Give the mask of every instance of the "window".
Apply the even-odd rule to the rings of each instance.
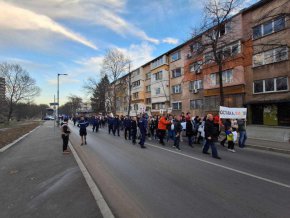
[[[238,42],[236,42],[232,44],[228,45],[223,48],[222,49],[222,54],[224,59],[228,58],[229,57],[234,56],[240,53],[241,51],[241,45],[239,40]]]
[[[203,103],[202,99],[197,99],[195,100],[190,100],[190,109],[202,109],[203,105]]]
[[[151,63],[151,69],[157,68],[158,67],[164,64],[166,64],[167,60],[166,62],[166,56],[162,56],[164,57],[161,57],[157,59]]]
[[[276,32],[281,30],[285,28],[285,17],[278,17],[278,18],[274,20],[274,31]]]
[[[165,103],[156,103],[152,104],[152,109],[159,110],[160,109],[164,109],[165,107]]]
[[[160,88],[156,88],[155,93],[156,94],[160,94],[160,90],[162,90]]]
[[[204,60],[205,64],[209,64],[209,63],[213,62],[214,59],[213,54],[212,52],[208,53],[204,55]]]
[[[172,103],[172,109],[175,110],[181,110],[182,108],[182,103],[180,102],[176,102]]]
[[[210,73],[210,83],[212,86],[216,86],[218,84],[217,81],[217,74],[216,73],[212,73],[211,75]]]
[[[155,80],[162,80],[162,71],[160,71],[154,74],[155,78]]]
[[[233,81],[233,71],[231,70],[225,70],[227,71],[223,71],[222,74],[223,83],[232,83]]]
[[[202,61],[198,61],[196,62],[191,65],[190,66],[190,72],[194,72],[199,73],[201,71],[202,67]]]
[[[260,81],[254,81],[254,93],[262,93],[263,91],[263,80],[258,80]]]
[[[132,83],[132,87],[135,87],[140,86],[140,80],[139,80],[137,81],[136,81]]]
[[[181,58],[180,53],[180,51],[176,52],[171,55],[171,62],[178,60]]]
[[[150,72],[146,74],[146,80],[152,79],[151,78],[151,73]]]
[[[271,33],[272,33],[273,29],[272,22],[273,21],[268,22],[264,24],[263,25],[263,35],[267,35]]]
[[[151,104],[151,98],[146,98],[146,104]]]
[[[138,99],[139,97],[139,93],[137,92],[135,93],[133,93],[133,97],[134,99]]]
[[[198,89],[196,90],[204,88],[203,87],[202,80],[194,80],[196,81],[191,81],[189,84],[189,90],[191,91],[195,89]]]
[[[257,54],[253,55],[253,67],[269,64],[286,60],[288,60],[288,47],[284,46],[282,47],[281,47],[270,50]]]
[[[151,85],[147,85],[149,86],[146,86],[146,92],[151,92]]]
[[[195,42],[194,44],[190,45],[190,51],[193,52],[199,52],[202,48],[202,43],[200,42]]]
[[[263,36],[279,31],[285,29],[285,16],[281,16],[279,17],[274,19],[266,22],[255,27],[253,27],[253,39],[257,39]]]
[[[222,24],[219,30],[219,36],[222,36],[230,32],[231,30],[231,22],[227,22],[229,23]]]
[[[266,79],[265,82],[265,92],[269,92],[274,91],[274,79],[272,78],[270,79]]]
[[[172,71],[172,78],[180,77],[182,73],[181,72],[181,68],[177,68],[173,70]]]
[[[272,92],[287,91],[288,89],[288,78],[286,77],[280,77],[278,78],[271,78],[263,80],[260,80],[254,81],[253,86],[253,90],[254,94]]]
[[[179,85],[172,86],[172,93],[174,94],[181,93],[182,92],[180,83]]]
[[[288,81],[287,77],[279,77],[281,78],[276,78],[276,90],[279,91],[283,91],[288,90]]]

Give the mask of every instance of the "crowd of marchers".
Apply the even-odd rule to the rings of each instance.
[[[91,125],[93,132],[98,132],[99,128],[107,128],[109,134],[116,136],[124,136],[125,140],[130,140],[134,144],[138,142],[141,148],[146,148],[145,143],[146,140],[158,140],[161,145],[166,146],[165,142],[173,141],[173,147],[181,151],[180,144],[181,141],[186,141],[188,145],[193,148],[195,144],[202,144],[202,152],[205,154],[211,154],[207,151],[211,148],[211,153],[213,158],[221,159],[218,153],[216,145],[219,142],[223,147],[227,141],[229,151],[235,152],[234,148],[237,141],[239,147],[244,148],[247,137],[246,131],[245,120],[243,119],[238,120],[220,119],[218,115],[207,114],[205,117],[193,116],[189,113],[182,113],[179,115],[173,115],[165,113],[161,115],[149,116],[146,113],[138,115],[134,117],[113,115],[113,114],[105,116],[100,115],[87,117],[87,116],[77,116],[70,118],[75,126],[79,127],[79,133],[81,137],[81,145],[87,144],[86,138],[87,132],[87,128]],[[64,118],[61,126],[63,142],[63,153],[69,153],[67,146],[70,131],[68,125],[68,118]],[[224,131],[224,135],[220,133]]]

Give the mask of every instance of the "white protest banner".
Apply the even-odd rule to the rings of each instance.
[[[247,115],[247,108],[232,108],[220,106],[220,109],[219,114],[220,118],[231,119],[246,119]]]

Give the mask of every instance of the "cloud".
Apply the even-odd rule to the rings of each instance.
[[[152,43],[158,44],[159,40],[148,36],[144,31],[122,17],[123,14],[126,13],[126,0],[81,0],[83,1],[76,0],[72,1],[60,0],[48,0],[44,1],[26,0],[27,1],[19,0],[10,0],[25,8],[28,8],[34,11],[39,11],[43,14],[56,19],[60,19],[70,21],[83,22],[87,25],[89,24],[103,26],[124,37],[128,35],[136,37],[142,40],[145,40]]]
[[[69,39],[77,42],[94,49],[98,48],[91,42],[80,35],[68,29],[54,21],[47,16],[35,13],[32,11],[15,6],[4,2],[0,2],[1,13],[0,14],[0,27],[7,29],[24,30],[29,30],[33,31],[46,30],[52,32],[57,33]]]
[[[165,37],[162,41],[163,43],[174,44],[172,45],[178,44],[179,40],[175,38],[168,37],[166,39]]]
[[[135,69],[141,66],[147,62],[153,59],[153,52],[155,49],[155,47],[146,42],[142,42],[141,44],[132,44],[128,47],[130,48],[124,48],[116,47],[118,50],[122,51],[125,55],[126,56],[130,58],[132,64],[131,66],[132,70],[133,68]]]

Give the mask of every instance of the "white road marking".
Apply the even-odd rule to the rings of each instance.
[[[225,169],[238,173],[244,175],[258,179],[264,181],[280,186],[287,188],[290,188],[290,185],[279,182],[269,179],[252,174],[244,171],[239,170],[219,164],[205,160],[198,158],[182,153],[171,150],[158,146],[148,143],[145,144],[156,148],[163,150],[173,153],[189,158],[205,163],[219,167]]]
[[[90,189],[102,214],[104,218],[114,218],[114,216],[111,210],[106,202],[103,197],[100,191],[90,175],[86,168],[81,160],[73,147],[69,141],[69,146],[79,167]]]
[[[33,132],[41,126],[38,126],[32,130],[24,135],[17,139],[11,143],[7,145],[0,149],[0,152],[3,152],[18,142]]]

